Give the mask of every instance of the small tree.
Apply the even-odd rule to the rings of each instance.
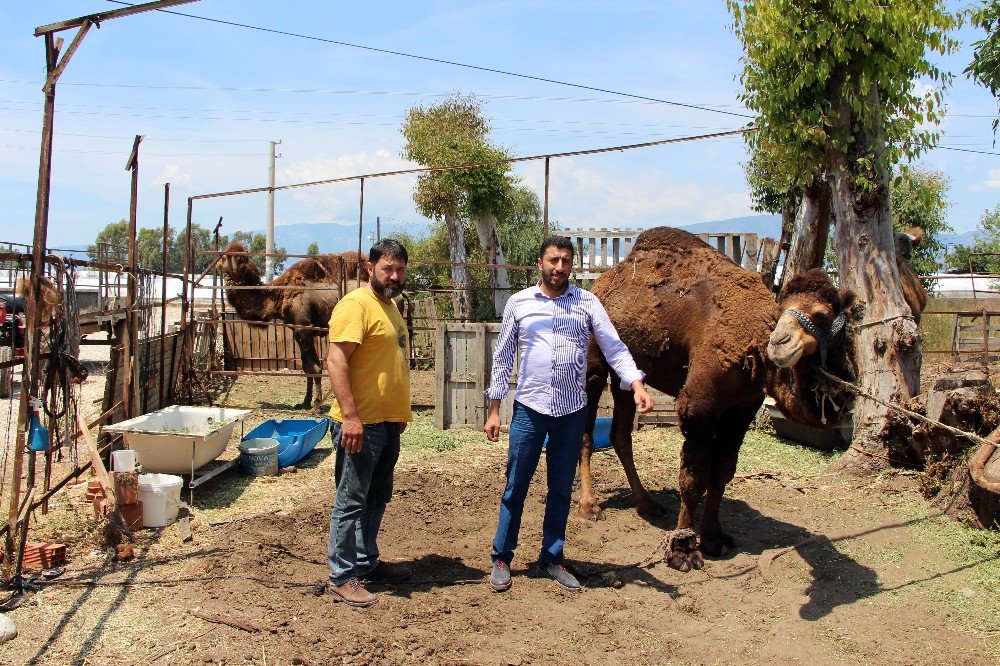
[[[314,256],[319,254],[319,249],[318,242],[313,241],[307,248],[306,255]]]
[[[509,164],[503,163],[465,169],[430,172],[419,175],[414,197],[417,207],[425,216],[443,220],[448,234],[449,260],[456,263],[451,269],[456,316],[467,319],[472,317],[471,278],[465,264],[468,258],[465,236],[466,220],[474,220],[486,263],[497,265],[505,263],[496,228],[496,217],[505,211],[513,181]],[[435,167],[477,163],[491,163],[505,160],[509,154],[488,142],[489,125],[482,115],[482,105],[475,97],[456,94],[437,105],[410,108],[401,130],[406,141],[402,156],[424,166]],[[509,280],[505,269],[493,268],[489,272],[495,310],[501,311],[509,294]]]

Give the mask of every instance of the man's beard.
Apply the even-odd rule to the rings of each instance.
[[[385,299],[390,300],[400,295],[403,291],[406,282],[401,282],[398,286],[393,284],[382,282],[373,274],[370,278],[371,285],[376,294]]]
[[[542,280],[546,286],[554,290],[564,289],[568,284],[568,276],[564,274],[560,276],[557,279],[561,280],[561,284],[556,284],[555,279],[554,272],[545,273],[547,272],[542,271]]]

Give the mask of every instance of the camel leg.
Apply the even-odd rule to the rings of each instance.
[[[651,518],[664,516],[665,510],[651,498],[641,482],[634,463],[632,434],[636,411],[636,406],[631,392],[618,388],[618,379],[613,377],[612,382],[612,394],[614,402],[614,410],[611,427],[611,441],[622,465],[631,488],[636,509],[640,516]]]
[[[318,372],[319,368],[318,360],[313,341],[313,333],[309,331],[296,330],[294,337],[299,348],[303,371],[306,375]],[[309,409],[313,407],[313,377],[306,376],[306,392],[303,402],[296,406],[297,409]]]
[[[736,407],[726,411],[719,420],[715,442],[711,454],[710,476],[706,491],[705,505],[701,526],[701,550],[706,554],[712,556],[720,556],[736,546],[735,540],[723,531],[719,517],[719,511],[725,488],[735,475],[739,451],[744,437],[762,402],[756,401],[752,404]]]
[[[715,443],[715,426],[716,420],[709,401],[692,398],[685,386],[678,399],[678,412],[681,429],[685,439],[681,449],[679,479],[679,485],[681,505],[676,530],[669,543],[667,557],[669,566],[683,572],[703,567],[703,558],[698,548],[697,537],[693,529],[695,513],[710,484],[711,476],[712,449]]]
[[[588,409],[580,461],[580,473],[581,489],[578,510],[578,515],[583,518],[591,520],[599,520],[603,518],[603,512],[600,508],[593,490],[591,466],[591,459],[593,451],[593,433],[599,401],[606,384],[606,374],[594,373],[588,377],[586,388],[588,399]]]

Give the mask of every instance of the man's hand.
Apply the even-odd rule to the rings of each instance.
[[[353,418],[344,417],[341,434],[341,444],[347,453],[359,453],[362,449],[364,434],[363,426],[358,416],[351,417]]]
[[[493,414],[491,413],[488,418],[483,429],[486,434],[488,441],[497,442],[499,438],[501,423],[499,414]]]
[[[638,380],[632,383],[633,397],[639,413],[648,413],[654,408],[654,401],[646,389],[642,381]]]
[[[404,433],[407,427],[408,423],[406,422],[401,422],[400,425],[400,435]]]

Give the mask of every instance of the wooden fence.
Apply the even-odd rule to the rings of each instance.
[[[291,370],[302,371],[302,366],[298,345],[294,338],[294,327],[280,322],[257,322],[251,323],[235,319],[235,315],[227,315],[222,326],[222,336],[225,368],[229,370],[262,371]],[[314,343],[319,359],[325,359],[328,341],[325,333],[314,336]]]
[[[978,312],[973,311],[961,313],[954,313],[951,346],[953,361],[973,361],[981,360],[985,365],[1000,360],[1000,324],[991,320],[995,317],[1000,316],[1000,312],[995,312],[985,310]]]
[[[646,229],[571,229],[563,232],[575,246],[575,272],[577,277],[584,279],[596,279],[603,271],[620,263],[632,249],[635,238]],[[777,260],[780,248],[774,239],[766,237],[762,238],[754,233],[708,233],[697,236],[747,270],[764,273]]]
[[[435,368],[436,372],[435,423],[439,429],[458,427],[482,427],[488,412],[488,401],[483,394],[491,381],[491,362],[501,324],[465,323],[441,323],[437,325]],[[653,412],[637,417],[637,425],[671,425],[677,422],[673,398],[651,390],[656,404]],[[501,422],[509,424],[512,416],[514,390],[517,383],[520,360],[519,352],[515,357],[514,367],[510,380],[510,391],[501,403]],[[611,392],[606,390],[601,400],[598,414],[605,417],[611,414]]]
[[[184,335],[181,331],[165,335],[162,340],[159,336],[140,342],[139,357],[143,371],[139,373],[140,377],[133,414],[138,415],[154,411],[171,404],[175,401],[184,353]],[[105,415],[102,425],[120,422],[124,417],[123,395],[124,391],[124,348],[120,344],[111,347],[110,358],[106,379],[102,410]],[[163,351],[161,364],[161,342]]]

